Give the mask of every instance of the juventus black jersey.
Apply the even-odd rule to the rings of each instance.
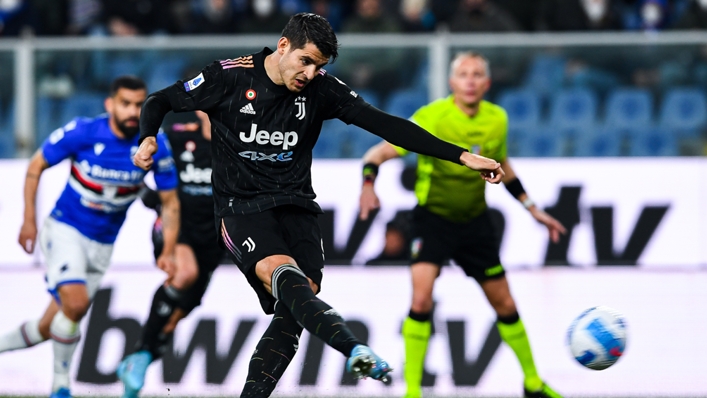
[[[322,70],[300,93],[291,92],[283,85],[277,85],[267,76],[264,65],[265,59],[272,51],[266,47],[262,52],[233,59],[217,61],[206,67],[194,78],[179,82],[163,91],[168,97],[174,112],[201,110],[208,114],[212,125],[213,191],[217,214],[222,217],[231,214],[249,214],[286,204],[294,204],[316,212],[322,211],[314,201],[315,195],[311,185],[312,150],[318,138],[324,120],[338,118],[348,124],[368,104],[341,81]]]
[[[211,181],[212,167],[211,142],[202,135],[200,126],[196,131],[186,131],[184,124],[174,124],[168,129],[167,134],[178,172],[179,183],[178,194],[181,206],[181,228],[182,232],[196,237],[203,236],[211,237],[214,233],[214,206]]]

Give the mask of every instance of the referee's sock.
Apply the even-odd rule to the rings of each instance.
[[[270,397],[276,385],[298,349],[300,336],[303,329],[283,303],[278,302],[275,307],[275,313],[268,328],[259,341],[249,363],[248,373],[245,385],[240,396],[242,398]]]
[[[184,293],[170,285],[166,287],[162,285],[157,290],[154,295],[148,319],[143,328],[142,335],[137,347],[138,351],[144,350],[151,353],[154,361],[163,355],[171,335],[166,335],[162,332],[164,327],[168,322],[175,309],[178,307],[178,303]]]
[[[302,271],[294,265],[286,264],[279,267],[273,272],[272,281],[272,288],[273,296],[285,305],[300,325],[348,358],[355,346],[363,343],[358,340],[346,325],[342,317],[330,306],[317,298],[311,288],[308,280]]]
[[[47,340],[41,334],[39,330],[39,320],[33,320],[22,324],[17,328],[0,337],[0,353],[8,351],[27,348],[35,345]]]
[[[498,317],[497,326],[501,337],[510,347],[514,352],[519,361],[525,377],[525,388],[531,391],[538,391],[543,388],[543,383],[538,374],[533,358],[532,352],[527,334],[524,325],[517,312],[509,316]]]
[[[422,392],[421,388],[426,354],[430,337],[432,333],[431,313],[424,314],[416,313],[411,310],[408,316],[403,323],[402,332],[405,348],[405,358],[404,375],[407,391],[405,398],[418,398],[422,396]]]

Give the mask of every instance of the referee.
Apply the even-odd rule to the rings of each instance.
[[[347,357],[347,370],[355,376],[385,380],[391,368],[353,335],[338,312],[316,297],[321,287],[324,256],[317,216],[322,213],[311,185],[312,150],[319,136],[323,121],[335,118],[360,127],[408,149],[469,167],[480,172],[484,179],[497,184],[504,174],[498,162],[470,153],[463,148],[439,140],[409,121],[391,116],[371,106],[354,91],[322,68],[337,57],[339,44],[330,24],[316,14],[302,13],[293,16],[285,27],[275,49],[266,48],[256,53],[214,62],[191,79],[182,81],[150,95],[144,104],[141,122],[141,145],[134,159],[138,166],[148,168],[158,147],[154,138],[165,115],[171,110],[177,112],[201,110],[208,114],[212,125],[213,193],[220,240],[257,294],[264,312],[274,315],[251,360],[242,397],[269,397],[297,349],[299,336],[304,328]],[[366,286],[354,286],[351,291],[352,299],[361,294],[370,294]]]
[[[499,256],[498,242],[491,223],[485,199],[485,184],[476,175],[465,168],[427,156],[419,156],[415,192],[419,203],[413,211],[413,238],[411,248],[412,302],[409,314],[403,325],[406,357],[404,374],[407,385],[406,398],[421,398],[421,384],[427,347],[431,332],[431,318],[434,282],[440,273],[442,264],[451,258],[470,276],[478,282],[498,317],[497,326],[502,339],[512,348],[520,363],[525,376],[524,393],[527,398],[555,398],[561,397],[538,377],[526,331],[517,311]],[[504,109],[482,99],[490,86],[489,62],[482,55],[472,52],[459,54],[452,62],[449,82],[452,94],[419,109],[410,119],[438,137],[499,161],[505,173],[502,180],[506,188],[530,213],[536,220],[547,227],[553,242],[557,242],[565,229],[558,221],[537,207],[527,194],[508,161],[506,152],[507,116]],[[361,217],[365,220],[371,210],[380,206],[373,188],[378,166],[387,160],[408,154],[408,150],[383,141],[364,155],[364,181],[360,199]]]

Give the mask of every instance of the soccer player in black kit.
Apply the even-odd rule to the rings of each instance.
[[[149,167],[157,147],[155,137],[165,113],[200,110],[207,113],[212,124],[213,184],[216,216],[221,240],[257,294],[264,312],[275,315],[251,358],[247,379],[240,397],[269,397],[296,351],[300,333],[304,328],[347,357],[346,368],[355,376],[385,380],[390,370],[388,364],[354,336],[336,311],[316,297],[321,285],[324,256],[317,215],[323,213],[315,201],[311,181],[312,152],[324,120],[335,118],[360,127],[409,150],[461,164],[478,171],[485,180],[497,184],[503,175],[500,164],[438,139],[410,121],[389,115],[371,106],[341,81],[325,72],[322,67],[338,56],[338,42],[332,28],[324,18],[314,14],[302,13],[293,16],[286,25],[274,51],[267,48],[258,53],[215,62],[205,68],[195,77],[151,94],[144,104],[140,127],[142,141],[133,162],[140,167]],[[353,294],[369,294],[373,292],[358,291]]]
[[[181,226],[175,250],[175,269],[169,273],[166,283],[159,287],[155,292],[149,315],[134,353],[126,357],[118,367],[117,373],[124,386],[124,398],[136,397],[143,386],[147,367],[163,355],[178,322],[199,305],[209,283],[211,275],[226,254],[219,244],[215,228],[211,179],[212,166],[211,149],[211,127],[207,114],[197,111],[198,122],[176,123],[167,128],[166,135],[172,149],[179,182],[178,196],[182,205],[180,214]],[[160,212],[160,202],[158,193],[147,188],[140,194],[144,204]],[[162,252],[161,218],[158,218],[153,228],[153,243],[156,256]]]

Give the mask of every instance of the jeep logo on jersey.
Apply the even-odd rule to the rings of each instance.
[[[182,182],[187,183],[209,183],[211,180],[212,169],[210,168],[201,169],[196,167],[192,164],[187,164],[185,170],[180,173],[180,178]]]
[[[268,160],[274,162],[284,162],[291,161],[293,152],[291,151],[281,153],[267,154],[261,152],[249,151],[243,151],[238,154],[242,157],[247,158],[254,161],[259,161]]]
[[[306,115],[306,111],[305,107],[306,97],[297,97],[295,101],[295,104],[297,108],[297,113],[295,117],[300,120],[303,120]]]
[[[257,124],[253,123],[249,134],[247,136],[245,132],[240,132],[239,136],[242,141],[248,143],[255,141],[258,144],[263,145],[270,144],[276,146],[281,146],[284,151],[296,145],[299,138],[297,132],[294,131],[286,132],[275,131],[271,133],[265,130],[257,131]]]

